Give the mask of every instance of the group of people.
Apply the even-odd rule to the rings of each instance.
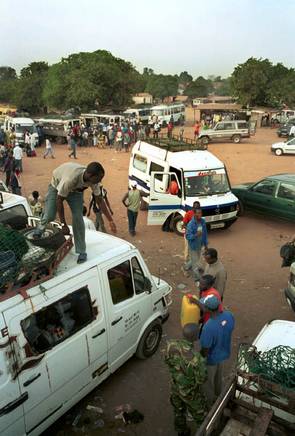
[[[23,171],[23,165],[22,161],[23,157],[23,151],[17,142],[15,145],[9,145],[9,146],[2,144],[0,146],[0,169],[5,175],[5,183],[7,188],[11,190],[12,193],[19,195],[21,195],[21,174]]]
[[[91,146],[97,147],[97,146],[113,148],[117,151],[129,151],[131,145],[139,139],[144,137],[146,133],[144,127],[141,123],[134,122],[114,123],[109,123],[106,121],[94,127],[76,124],[67,131],[67,140],[69,147],[71,150],[70,157],[77,158],[77,146],[82,146],[86,147]]]
[[[187,423],[187,414],[189,413],[197,424],[201,423],[208,411],[222,391],[223,373],[223,363],[230,357],[231,349],[231,338],[235,323],[232,313],[224,309],[223,302],[227,278],[227,274],[215,248],[208,248],[208,238],[205,220],[202,216],[202,210],[199,202],[195,202],[192,209],[186,212],[183,220],[185,229],[185,260],[184,269],[185,273],[190,272],[195,284],[198,299],[188,294],[189,302],[198,306],[201,314],[200,319],[196,319],[195,323],[186,324],[183,329],[184,339],[168,341],[165,359],[171,375],[171,401],[174,411],[174,422],[177,433],[181,436],[190,436],[190,430]]]

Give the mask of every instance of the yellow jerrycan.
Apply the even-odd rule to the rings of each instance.
[[[197,297],[193,295],[189,294],[187,294],[183,296],[181,308],[181,323],[182,329],[186,324],[190,323],[194,323],[198,324],[199,323],[200,315],[200,310],[198,306],[197,305],[190,302],[190,297],[197,299]]]

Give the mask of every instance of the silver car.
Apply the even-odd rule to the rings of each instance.
[[[211,129],[206,130],[202,129],[198,137],[198,141],[203,145],[207,144],[210,142],[215,142],[232,141],[237,144],[240,143],[242,138],[250,138],[250,126],[248,122],[244,120],[235,120],[233,121],[223,121],[219,122]]]

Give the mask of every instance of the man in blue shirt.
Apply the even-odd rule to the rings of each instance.
[[[188,247],[189,261],[183,266],[186,271],[192,270],[194,280],[199,282],[200,276],[200,271],[199,273],[200,265],[201,251],[204,246],[206,250],[208,246],[208,241],[206,223],[205,219],[202,216],[202,211],[199,207],[194,210],[194,215],[188,224],[186,230],[186,234],[185,236],[188,242]]]
[[[204,324],[200,338],[202,356],[207,359],[207,366],[208,378],[204,385],[204,390],[209,406],[212,405],[222,390],[222,376],[223,362],[230,357],[231,351],[231,338],[235,323],[233,315],[228,311],[219,312],[218,309],[220,302],[215,295],[208,295],[207,297],[200,299],[200,304],[203,305],[205,310],[210,312],[210,319]]]

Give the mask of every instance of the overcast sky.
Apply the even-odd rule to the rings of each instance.
[[[152,67],[156,72],[177,73],[186,70],[194,76],[214,74],[229,75],[235,66],[252,56],[257,57],[268,58],[274,62],[283,62],[286,66],[295,67],[295,0],[123,0],[0,0],[1,32],[0,65],[8,65],[19,69],[33,61],[45,60],[50,64],[57,62],[61,58],[75,52],[107,49],[117,56],[130,61],[141,71],[144,66]]]

